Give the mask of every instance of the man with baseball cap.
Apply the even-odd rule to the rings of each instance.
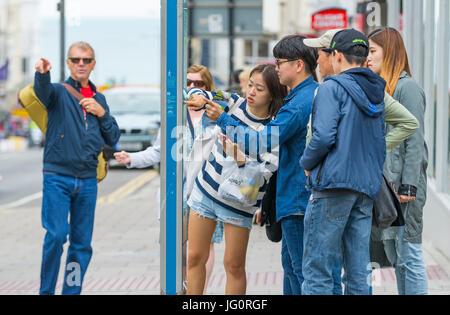
[[[387,152],[390,152],[413,134],[419,129],[419,124],[417,120],[402,104],[395,100],[392,96],[385,92],[385,96],[384,100],[385,104],[385,123],[394,127],[386,136],[386,142]],[[318,60],[319,70],[322,78],[325,79],[330,76],[335,74],[331,61],[331,53],[325,51],[330,47],[333,38],[340,30],[329,30],[320,37],[312,39],[305,39],[304,42],[305,45],[313,48],[317,48],[319,57]],[[311,129],[309,123],[308,128],[308,143],[311,137]]]
[[[299,163],[308,177],[306,183],[312,194],[305,216],[305,225],[303,267],[304,282],[302,289],[303,294],[333,294],[332,267],[342,254],[345,273],[344,281],[346,294],[369,294],[368,273],[367,269],[370,263],[369,246],[372,218],[373,201],[377,198],[381,184],[383,165],[386,153],[386,144],[384,138],[384,97],[385,81],[364,66],[369,50],[368,40],[365,35],[353,29],[338,31],[333,37],[329,47],[321,49],[331,54],[333,69],[338,75],[327,77],[318,90],[312,114],[312,137]]]
[[[384,100],[385,104],[385,122],[393,127],[386,136],[386,144],[387,152],[390,152],[418,130],[419,124],[416,118],[400,103],[393,98],[386,91]],[[335,74],[331,61],[332,56],[331,53],[324,50],[330,47],[333,38],[340,30],[329,30],[320,37],[318,38],[304,40],[305,45],[313,48],[317,48],[319,57],[318,60],[319,70],[322,78],[325,79],[330,76]],[[333,276],[333,294],[342,294],[341,278],[342,264],[341,258],[340,260],[334,263],[332,272]],[[307,144],[311,138],[311,120],[308,125],[308,129]]]
[[[319,71],[323,79],[330,75],[334,75],[334,71],[331,64],[331,57],[330,59],[331,54],[322,50],[331,46],[331,42],[335,34],[342,30],[340,29],[333,29],[335,30],[330,30],[324,33],[321,37],[312,39],[310,38],[303,41],[305,45],[313,48],[317,48],[319,57],[318,59]]]
[[[339,31],[335,34],[332,40],[330,47],[322,49],[327,52],[339,51],[348,55],[367,58],[369,51],[369,42],[367,37],[362,33],[354,29],[347,29]],[[365,49],[358,50],[352,50],[353,48],[358,46],[363,46]]]
[[[419,127],[419,124],[417,120],[404,106],[389,95],[386,91],[384,100],[385,104],[385,123],[394,127],[386,136],[386,144],[387,152],[391,151],[417,131]],[[305,39],[304,42],[305,45],[313,48],[317,48],[319,57],[318,60],[319,70],[322,78],[326,79],[327,77],[335,74],[331,60],[332,56],[331,53],[322,50],[330,47],[333,38],[340,30],[329,30],[320,37],[312,39]],[[342,265],[341,259],[334,263],[332,272],[333,276],[333,294],[337,295],[342,293],[341,277]],[[311,129],[311,120],[308,125],[308,131],[307,142],[308,144],[312,136]]]

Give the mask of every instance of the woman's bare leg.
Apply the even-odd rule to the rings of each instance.
[[[199,295],[203,294],[206,276],[206,265],[210,252],[211,239],[215,229],[216,223],[214,220],[202,217],[198,215],[191,209],[189,220],[188,229],[189,240],[188,243],[187,275],[187,295]]]
[[[210,247],[209,256],[208,260],[206,264],[206,277],[204,290],[203,294],[206,295],[206,293],[209,281],[212,274],[212,272],[214,268],[215,258],[214,243],[210,243]]]
[[[245,266],[247,249],[250,232],[250,229],[235,226],[228,224],[224,224],[225,240],[225,246],[224,265],[227,277],[225,294],[230,295],[246,295],[246,273]]]

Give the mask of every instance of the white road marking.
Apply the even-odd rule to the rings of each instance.
[[[19,200],[7,204],[1,205],[0,204],[0,209],[5,210],[22,206],[28,203],[37,199],[42,198],[42,191],[39,192],[23,198]]]
[[[104,197],[97,198],[97,204],[114,202],[120,199],[125,198],[133,193],[141,187],[159,175],[155,170],[151,170],[137,177],[122,186],[112,193]],[[42,191],[39,192],[10,203],[2,205],[0,205],[0,210],[7,210],[19,207],[24,205],[32,201],[42,198],[43,194]]]

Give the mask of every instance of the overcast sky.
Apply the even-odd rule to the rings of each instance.
[[[158,17],[160,14],[160,0],[129,0],[125,1],[117,0],[66,0],[66,13],[69,17],[78,16],[82,18],[91,17],[154,17]],[[60,0],[40,0],[40,13],[41,17],[57,17],[60,15],[56,10],[57,4]]]

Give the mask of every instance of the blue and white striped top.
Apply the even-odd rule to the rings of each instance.
[[[254,213],[261,207],[262,200],[267,188],[269,180],[278,167],[279,154],[278,147],[274,147],[268,146],[267,152],[261,153],[256,156],[249,156],[246,151],[247,163],[256,163],[260,166],[259,169],[264,178],[264,182],[261,184],[257,198],[257,202],[252,207],[245,207],[241,204],[237,204],[221,198],[218,193],[219,187],[231,174],[236,168],[236,162],[232,156],[227,156],[223,149],[222,141],[218,136],[212,148],[209,158],[204,162],[203,166],[196,179],[196,184],[204,195],[220,205],[232,211],[247,217],[253,217]],[[268,117],[264,119],[259,118],[253,115],[249,110],[246,99],[234,94],[220,92],[228,101],[225,112],[238,122],[240,126],[248,127],[256,131],[261,131],[272,119]],[[188,96],[195,94],[205,95],[208,99],[213,100],[217,93],[213,92],[207,92],[195,88],[190,90]],[[197,135],[196,141],[202,135]],[[241,140],[248,141],[247,137]]]

